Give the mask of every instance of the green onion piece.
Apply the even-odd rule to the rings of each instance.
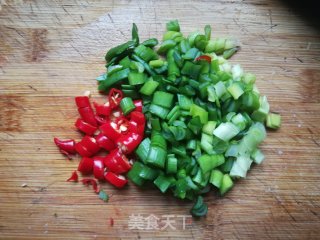
[[[182,74],[190,77],[194,79],[197,79],[201,69],[201,66],[193,63],[189,61],[186,61],[182,68],[181,72]]]
[[[141,63],[147,72],[152,76],[156,75],[156,73],[152,70],[147,62],[138,56],[134,54],[132,54],[132,58],[137,61]]]
[[[186,150],[183,146],[177,145],[179,146],[172,146],[171,151],[172,153],[177,155],[183,157],[187,155]]]
[[[124,79],[128,78],[130,71],[127,67],[126,69],[121,70],[112,74],[109,78],[109,75],[106,80],[100,82],[103,84],[103,88],[101,89],[99,84],[99,90],[105,90]]]
[[[141,63],[137,61],[131,61],[130,66],[129,66],[131,70],[136,71],[139,73],[143,73],[145,69],[142,63]]]
[[[124,115],[126,115],[133,111],[135,108],[135,106],[131,98],[130,97],[126,97],[122,99],[120,103],[120,106],[122,110]]]
[[[178,102],[179,105],[181,109],[186,110],[190,110],[191,105],[193,104],[193,100],[192,99],[187,97],[187,96],[181,94],[177,94]]]
[[[196,47],[201,51],[203,51],[204,50],[206,46],[208,41],[207,40],[205,35],[204,35],[198,34],[200,35],[197,35],[194,41],[194,43],[195,47]]]
[[[192,117],[200,116],[198,117],[200,117],[200,121],[203,125],[204,124],[208,122],[208,112],[202,108],[196,105],[197,104],[192,104],[190,107],[190,113]]]
[[[228,59],[234,55],[239,49],[239,47],[233,47],[235,48],[228,49],[223,52],[223,57],[226,59]]]
[[[178,20],[173,20],[171,21],[170,21],[166,23],[166,27],[167,31],[173,31],[180,32],[180,28]]]
[[[168,114],[166,119],[169,120],[178,112],[179,113],[178,117],[180,115],[179,110],[180,112],[180,107],[179,106],[175,106],[175,108],[174,106]]]
[[[200,116],[196,116],[192,118],[187,125],[190,130],[195,134],[196,134],[196,135],[200,133],[203,125],[201,122]]]
[[[147,81],[146,81],[142,87],[141,87],[139,92],[145,95],[149,96],[153,94],[153,93],[159,85],[159,83],[158,82],[151,79]]]
[[[256,149],[252,152],[251,157],[256,164],[261,164],[265,158],[264,154],[260,151],[262,150]]]
[[[121,65],[112,65],[108,67],[107,70],[108,77],[110,77],[112,74],[117,72],[123,69],[124,67]]]
[[[140,173],[142,170],[144,166],[142,163],[136,161],[132,166],[132,167],[128,173],[127,175],[130,180],[135,184],[139,186],[142,186],[144,183],[145,181],[146,180],[140,177]]]
[[[234,137],[240,132],[238,128],[233,124],[229,122],[225,122],[227,123],[221,123],[213,132],[214,135],[222,140],[227,142],[228,141]]]
[[[137,85],[144,84],[146,80],[147,77],[146,76],[144,73],[134,72],[130,72],[128,76],[129,84],[132,85]]]
[[[261,96],[259,100],[260,104],[260,105],[259,109],[253,112],[251,116],[253,120],[261,122],[264,122],[269,112],[269,104],[267,100],[266,96]]]
[[[154,47],[158,44],[158,40],[155,38],[151,38],[147,40],[146,40],[143,42],[141,44],[147,47],[153,48]]]
[[[237,82],[235,82],[227,88],[228,92],[232,95],[235,100],[237,100],[244,92],[241,87]]]
[[[232,168],[234,161],[232,158],[227,158],[229,159],[226,159],[225,163],[220,166],[219,167],[220,170],[225,173],[229,173]]]
[[[149,62],[149,65],[154,68],[158,68],[163,66],[165,63],[163,60],[159,59],[157,60],[153,60]]]
[[[147,160],[149,150],[151,145],[151,140],[149,138],[145,138],[139,145],[135,151],[135,152],[139,158],[143,163],[146,163],[146,158]]]
[[[135,43],[137,45],[139,44],[139,40],[138,29],[135,23],[133,23],[132,30],[132,39]]]
[[[152,103],[159,106],[166,108],[171,108],[172,104],[173,104],[173,100],[174,96],[173,94],[161,91],[156,91],[153,96],[153,98]]]
[[[151,146],[159,147],[165,150],[167,150],[167,144],[165,139],[159,132],[155,132],[155,134],[153,131],[151,138]]]
[[[209,41],[211,37],[211,26],[210,25],[206,25],[204,29],[206,40]]]
[[[205,216],[206,215],[208,210],[208,206],[203,202],[203,200],[202,196],[198,196],[198,197],[195,203],[190,211],[190,214],[191,212],[192,216],[197,217]]]
[[[247,73],[243,75],[242,80],[244,83],[249,84],[254,84],[256,80],[256,76],[255,75],[250,73]]]
[[[219,189],[220,189],[222,182],[222,181],[224,174],[219,170],[215,169],[211,171],[210,179],[209,182],[213,185]]]
[[[119,65],[123,66],[123,68],[129,68],[131,63],[131,61],[129,57],[128,56],[124,58],[119,62]]]
[[[278,129],[280,127],[281,123],[281,116],[279,114],[275,113],[270,113],[267,115],[266,122],[266,126],[273,129]]]
[[[209,121],[203,126],[202,131],[202,132],[207,134],[209,135],[213,134],[213,132],[216,126],[217,122],[215,121]]]
[[[149,111],[153,114],[161,118],[161,119],[165,119],[167,115],[169,112],[169,110],[168,109],[161,106],[155,104],[151,104],[149,108]]]
[[[147,180],[151,180],[152,181],[158,177],[159,173],[159,171],[155,169],[149,167],[145,165],[143,165],[143,166],[140,172],[139,171],[139,176],[143,179]]]
[[[167,31],[163,36],[163,41],[170,40],[176,40],[174,41],[179,42],[183,39],[181,39],[182,35],[182,33],[175,31]]]
[[[129,41],[123,44],[122,44],[110,49],[105,56],[105,60],[108,62],[112,60],[115,57],[123,56],[124,57],[123,55],[127,55],[132,51],[136,44],[134,41]]]
[[[233,186],[233,182],[229,175],[227,174],[226,173],[223,177],[220,188],[220,194],[223,195],[230,190]]]
[[[161,168],[163,169],[165,166],[166,155],[167,153],[165,149],[155,146],[151,146],[148,153],[148,157],[147,157],[146,161],[148,165],[156,167]]]
[[[172,182],[169,178],[164,175],[159,175],[154,181],[153,183],[159,188],[162,193],[166,192],[167,190],[170,186]]]
[[[209,155],[205,154],[203,155],[197,159],[197,161],[199,164],[201,169],[204,174],[219,166],[225,162],[225,159],[223,155],[221,154]]]
[[[174,47],[175,47],[176,43],[177,45],[176,41],[170,39],[168,40],[167,40],[163,42],[162,43],[160,47],[157,52],[159,53],[157,54],[163,54],[167,52]]]
[[[185,179],[183,178],[181,178],[177,180],[176,183],[174,192],[174,196],[178,198],[183,199],[186,197],[186,192],[189,188],[187,183]]]
[[[146,45],[140,45],[134,49],[134,53],[138,56],[143,60],[146,62],[150,62],[148,61],[152,60],[158,59],[158,56],[155,51],[154,52],[151,48],[144,46]]]
[[[188,141],[186,147],[187,150],[196,150],[197,146],[197,141],[194,139],[192,139]]]
[[[153,130],[157,131],[161,131],[161,125],[159,119],[160,118],[156,118],[152,117],[150,121],[151,121],[151,126]]]
[[[178,161],[174,154],[168,154],[167,156],[166,173],[169,174],[173,174],[177,173],[177,163]]]

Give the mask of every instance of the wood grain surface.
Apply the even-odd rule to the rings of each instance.
[[[296,8],[285,2],[274,0],[236,1],[101,1],[73,0],[69,1],[27,0],[1,0],[0,17],[0,239],[11,239],[198,239],[319,239],[320,228],[320,47],[319,22],[310,20],[308,9]],[[96,90],[95,77],[104,71],[104,55],[107,49],[130,38],[131,23],[137,23],[141,38],[161,37],[167,20],[178,18],[185,35],[210,23],[213,29],[213,36],[230,36],[239,39],[242,49],[230,62],[242,64],[244,69],[257,75],[257,83],[262,93],[268,96],[272,111],[282,114],[283,123],[280,131],[268,131],[268,137],[262,146],[267,159],[263,164],[252,169],[245,180],[238,181],[234,189],[223,198],[212,192],[204,198],[209,204],[209,212],[206,218],[198,220],[187,219],[184,228],[179,215],[187,215],[192,203],[179,201],[156,190],[141,190],[130,184],[126,189],[119,191],[104,183],[103,187],[111,196],[109,203],[104,203],[89,189],[80,184],[67,183],[66,180],[77,166],[78,158],[68,161],[58,151],[52,141],[54,136],[79,139],[80,135],[73,127],[77,114],[73,97],[91,89],[94,98],[101,98]],[[139,215],[145,218],[153,215],[161,219],[171,213],[175,228],[144,230],[130,229],[130,216]],[[307,10],[307,15],[301,14],[300,10]],[[114,219],[114,226],[110,225],[110,218]]]

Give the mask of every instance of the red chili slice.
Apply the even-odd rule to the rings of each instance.
[[[89,98],[88,96],[77,96],[76,98],[75,96],[75,101],[78,108],[81,108],[90,107],[90,103]]]
[[[103,180],[104,178],[104,171],[105,173],[104,168],[105,170],[104,163],[104,157],[103,157],[98,156],[93,158],[93,173],[95,178],[99,180]]]
[[[99,193],[100,190],[97,183],[95,179],[87,178],[85,178],[81,180],[84,185],[89,185],[90,183],[93,187],[95,193]]]
[[[75,140],[71,139],[63,140],[61,140],[55,137],[54,140],[54,141],[56,145],[59,149],[64,151],[70,154],[72,154],[76,153],[75,144],[76,146]]]
[[[131,166],[128,160],[124,154],[118,149],[115,149],[109,153],[104,159],[104,163],[108,170],[109,171],[120,174],[120,173],[124,173],[130,170],[131,168]]]
[[[91,107],[86,107],[82,108],[78,108],[78,111],[82,119],[86,122],[94,126],[97,126],[97,124],[94,113]]]
[[[95,118],[98,125],[99,126],[100,126],[106,123],[107,121],[107,119],[101,116],[97,116],[96,114]]]
[[[122,136],[119,138],[117,143],[122,152],[126,154],[130,154],[140,143],[142,139],[142,137],[140,134],[133,132],[131,132],[127,134]]]
[[[92,153],[92,155],[97,153],[100,149],[100,148],[95,138],[93,137],[87,136],[87,135],[82,138],[82,139],[79,143],[84,147],[90,152]]]
[[[91,152],[85,147],[80,143],[77,143],[75,147],[76,149],[76,150],[80,156],[85,157],[89,157],[93,155],[93,153]]]
[[[103,116],[107,116],[107,118],[110,114],[111,112],[111,108],[109,104],[110,103],[107,103],[103,105],[97,104],[99,103],[94,102],[93,104],[95,108],[96,112],[96,115]]]
[[[143,113],[138,111],[134,111],[130,113],[129,118],[130,116],[130,121],[133,121],[139,124],[143,124],[144,125],[146,121],[145,117]]]
[[[100,125],[100,129],[103,134],[104,135],[110,139],[115,142],[121,135],[119,128],[118,130],[118,125],[115,123],[110,121],[106,121],[108,122],[106,123],[101,126]]]
[[[99,147],[103,148],[108,151],[110,151],[116,148],[116,146],[113,141],[106,136],[102,133],[101,133],[99,134],[95,137],[95,138],[99,146]]]
[[[105,175],[105,179],[110,183],[115,186],[115,187],[120,188],[124,187],[127,183],[128,181],[124,176],[115,174],[116,173],[110,172],[106,172]]]
[[[73,172],[70,178],[66,180],[69,181],[78,182],[78,175],[76,171],[73,171]]]
[[[120,103],[123,97],[123,95],[122,91],[115,88],[113,88],[109,91],[108,100],[110,104],[110,107],[113,109],[117,107]]]
[[[88,135],[93,135],[93,134],[97,129],[97,127],[90,125],[92,124],[87,123],[81,119],[79,118],[78,118],[75,124],[75,125],[77,128],[78,129],[84,133]]]
[[[194,60],[198,61],[203,60],[204,60],[210,63],[211,63],[211,57],[206,55],[201,55],[203,56],[200,56]]]
[[[78,166],[78,171],[85,175],[87,174],[91,174],[93,170],[93,159],[88,157],[83,157],[80,162]]]

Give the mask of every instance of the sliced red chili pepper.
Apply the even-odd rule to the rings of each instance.
[[[133,121],[139,124],[145,124],[146,121],[145,116],[142,112],[134,111],[130,113],[129,118],[130,116],[130,121]]]
[[[60,152],[65,155],[68,159],[68,160],[72,160],[72,158],[71,154],[65,151],[66,150],[59,149]]]
[[[110,183],[115,186],[115,187],[120,188],[124,187],[127,183],[128,182],[126,178],[125,180],[125,177],[121,175],[118,175],[112,172],[106,172],[105,175],[105,179]]]
[[[204,60],[210,63],[211,63],[211,57],[206,55],[204,55],[197,57],[195,60],[197,61]]]
[[[142,112],[143,110],[143,101],[141,100],[134,100],[133,102],[135,106],[136,106],[135,111]]]
[[[75,125],[77,128],[78,129],[84,133],[88,135],[93,135],[93,134],[97,129],[97,127],[93,126],[90,124],[86,122],[79,118],[78,118],[75,124]]]
[[[101,126],[100,125],[100,129],[103,134],[104,135],[110,139],[115,142],[121,135],[121,133],[119,129],[118,130],[118,125],[115,123],[110,121],[106,121],[108,122],[106,123]]]
[[[96,115],[103,116],[109,116],[111,112],[111,108],[109,103],[107,103],[103,105],[97,104],[99,103],[94,102],[93,104],[95,108],[96,112]]]
[[[76,153],[75,144],[76,146],[75,140],[71,139],[63,140],[61,140],[55,137],[54,140],[55,143],[58,148],[59,146],[59,149],[64,151],[70,154],[72,154]]]
[[[107,119],[101,116],[97,116],[96,114],[95,118],[97,122],[98,126],[100,126],[106,123],[107,121]]]
[[[97,156],[93,158],[93,173],[95,178],[99,180],[103,180],[104,178],[104,171],[105,173],[104,168],[105,170],[104,163],[104,157],[98,156]]]
[[[124,173],[130,170],[131,168],[131,166],[128,160],[124,154],[118,149],[115,149],[109,153],[104,159],[104,163],[108,170],[109,171],[116,173]]]
[[[119,118],[124,116],[122,110],[118,108],[117,108],[113,110],[112,109],[110,116],[109,114],[109,118],[111,121],[115,121]]]
[[[82,108],[78,108],[78,111],[82,119],[86,122],[94,126],[97,126],[97,124],[94,113],[91,107],[86,107]]]
[[[113,141],[106,136],[102,133],[101,133],[99,134],[95,137],[95,138],[99,146],[99,147],[103,148],[108,151],[110,151],[116,148],[116,146]]]
[[[89,157],[93,155],[93,153],[91,152],[79,142],[80,143],[77,143],[75,147],[76,149],[76,150],[80,156],[85,157]]]
[[[95,138],[93,137],[91,137],[87,135],[82,138],[82,140],[78,143],[83,144],[81,145],[87,149],[87,150],[93,154],[96,154],[100,149],[100,148]]]
[[[129,121],[129,131],[132,132],[136,133],[142,136],[144,135],[144,132],[145,124],[139,124],[134,121]]]
[[[84,185],[89,185],[90,183],[93,187],[95,193],[99,193],[100,189],[99,188],[96,180],[95,179],[85,178],[81,180]]]
[[[85,175],[87,174],[91,174],[93,170],[93,159],[88,157],[83,157],[80,162],[78,166],[78,171]]]
[[[73,172],[70,178],[66,180],[69,181],[78,182],[78,175],[76,171],[73,171]]]
[[[123,153],[128,154],[129,154],[138,146],[142,139],[142,136],[139,134],[132,132],[127,133],[129,134],[124,135],[119,138],[117,143],[119,147],[122,151]]]
[[[126,134],[129,130],[129,123],[128,119],[123,116],[122,116],[118,118],[117,118],[115,122],[116,122],[118,130],[119,129],[121,133],[122,134]]]
[[[89,98],[88,96],[77,96],[79,97],[75,97],[75,101],[78,108],[81,108],[90,107],[90,103]]]
[[[111,108],[113,109],[117,107],[120,103],[123,97],[123,95],[122,91],[115,88],[112,88],[109,92],[108,98],[110,105]]]

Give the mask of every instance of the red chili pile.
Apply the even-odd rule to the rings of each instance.
[[[103,105],[93,102],[95,112],[92,107],[88,96],[79,96],[74,99],[76,103],[80,117],[76,120],[75,125],[79,131],[85,134],[83,138],[78,142],[72,139],[62,140],[54,138],[55,143],[63,154],[65,154],[70,160],[72,154],[78,153],[82,158],[78,166],[78,171],[85,175],[89,175],[93,173],[95,179],[91,178],[83,178],[81,181],[86,185],[92,185],[96,193],[100,191],[96,180],[105,180],[118,188],[124,187],[128,181],[123,174],[131,170],[130,155],[140,143],[142,141],[146,122],[144,114],[142,112],[142,100],[134,100],[135,109],[125,116],[120,107],[120,103],[123,97],[122,91],[114,88],[112,88],[109,93],[106,101]],[[78,175],[75,170],[67,181],[78,181]],[[108,154],[104,156],[100,154],[105,150]]]

